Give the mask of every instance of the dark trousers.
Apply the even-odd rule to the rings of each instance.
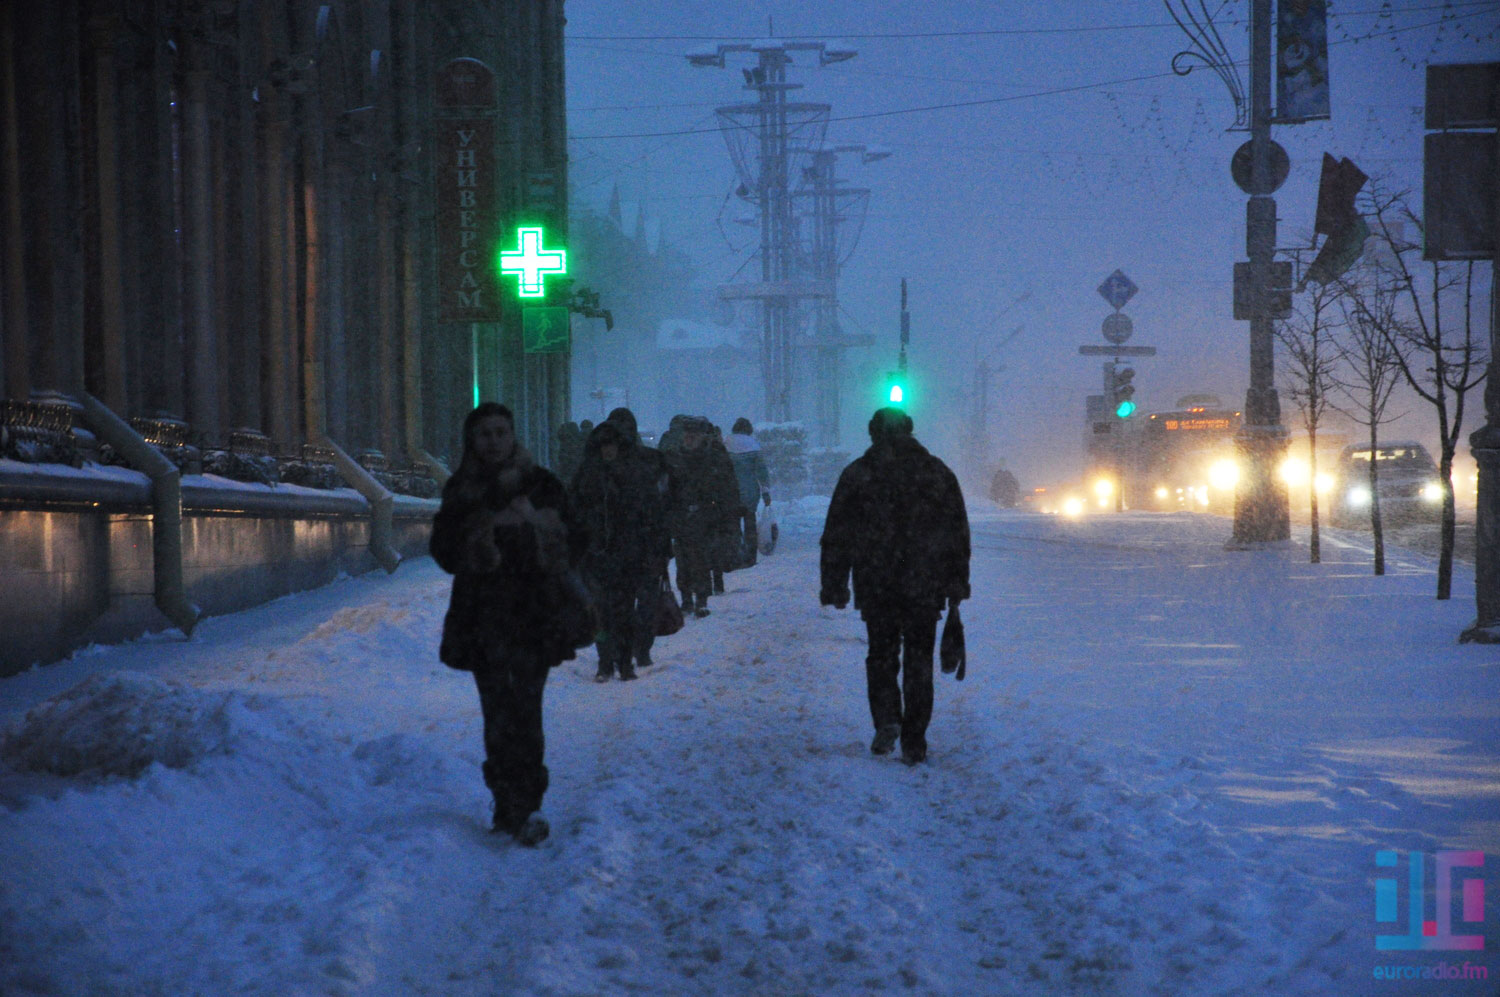
[[[632,649],[637,661],[649,656],[656,637],[656,622],[659,601],[662,596],[661,578],[665,570],[664,565],[660,571],[653,570],[648,577],[643,578],[637,589],[635,599],[635,623],[632,642]]]
[[[675,546],[677,565],[677,586],[684,596],[684,601],[696,599],[699,605],[705,604],[711,592],[711,572],[709,552],[710,536],[694,536],[678,540]]]
[[[758,545],[758,527],[756,513],[756,507],[754,503],[742,509],[742,537],[743,553],[742,566],[752,566],[757,563]]]
[[[868,634],[867,677],[869,703],[875,730],[891,725],[900,725],[902,749],[926,749],[926,729],[931,719],[933,699],[933,658],[937,620],[932,610],[925,607],[867,614],[865,620]]]
[[[542,717],[543,692],[551,664],[533,649],[515,649],[488,668],[474,672],[483,716],[485,759],[482,768],[484,780],[494,797],[494,818],[497,829],[514,833],[528,817],[539,809],[550,778],[543,760],[545,751]]]
[[[603,632],[598,644],[601,672],[611,673],[618,668],[622,673],[629,670],[632,655],[639,658],[643,652],[648,654],[654,640],[655,617],[660,577],[655,568],[620,579],[610,579],[596,585]]]

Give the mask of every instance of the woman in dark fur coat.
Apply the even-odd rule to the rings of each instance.
[[[443,662],[474,674],[484,720],[484,779],[494,798],[494,831],[509,833],[525,845],[536,845],[548,835],[548,823],[537,814],[548,783],[542,720],[543,693],[549,669],[574,656],[574,644],[561,622],[559,609],[586,541],[572,517],[565,488],[551,472],[539,466],[515,438],[512,412],[504,406],[490,401],[475,408],[465,420],[463,460],[444,488],[441,508],[434,520],[429,550],[440,567],[455,576],[440,651]]]

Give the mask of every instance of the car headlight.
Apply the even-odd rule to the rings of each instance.
[[[1166,500],[1169,496],[1169,490],[1164,486],[1158,486],[1153,493],[1158,500]]]
[[[1310,476],[1310,467],[1307,462],[1299,458],[1287,458],[1281,466],[1281,475],[1285,483],[1292,487],[1306,486]]]
[[[1062,513],[1067,516],[1072,517],[1080,516],[1084,510],[1084,504],[1082,500],[1075,496],[1066,498],[1062,505]]]
[[[1369,505],[1371,500],[1371,494],[1368,486],[1358,485],[1350,488],[1346,494],[1346,503],[1352,507],[1365,507]]]
[[[1421,494],[1424,501],[1431,503],[1441,502],[1443,495],[1443,491],[1440,482],[1430,482],[1423,486]]]
[[[1223,459],[1214,463],[1209,469],[1209,482],[1215,489],[1224,490],[1232,490],[1238,481],[1239,469],[1236,463],[1230,459]]]
[[[1316,477],[1315,482],[1316,491],[1320,494],[1326,494],[1333,490],[1334,482],[1332,477],[1326,474],[1320,472]]]

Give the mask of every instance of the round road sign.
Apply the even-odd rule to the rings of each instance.
[[[1283,185],[1289,174],[1289,158],[1284,148],[1274,141],[1269,141],[1269,164],[1271,176],[1269,186],[1262,190],[1252,189],[1251,179],[1252,167],[1252,142],[1247,141],[1240,146],[1232,156],[1230,167],[1231,176],[1238,187],[1247,194],[1256,195],[1267,195],[1273,193]]]
[[[1133,323],[1127,314],[1116,312],[1105,317],[1102,327],[1103,337],[1112,344],[1119,345],[1127,341],[1131,336],[1133,329]]]

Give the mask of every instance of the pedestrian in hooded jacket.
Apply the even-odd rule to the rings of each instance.
[[[753,566],[757,563],[758,541],[757,506],[763,502],[768,507],[771,501],[768,472],[751,422],[742,416],[732,425],[732,433],[724,442],[733,464],[740,500],[742,566]]]
[[[439,655],[447,665],[474,673],[484,722],[484,779],[494,798],[493,830],[513,835],[521,844],[536,845],[548,835],[548,823],[537,813],[548,785],[542,717],[543,694],[549,669],[574,656],[573,641],[561,626],[561,586],[581,556],[586,539],[572,515],[565,488],[552,472],[538,466],[516,438],[511,410],[490,401],[475,408],[464,421],[462,461],[444,488],[442,504],[434,520],[429,550],[437,564],[455,577]]]
[[[637,647],[638,603],[654,600],[664,566],[661,561],[662,539],[649,525],[651,518],[660,516],[660,495],[626,445],[624,434],[618,423],[606,420],[593,429],[587,442],[584,459],[573,485],[572,499],[589,538],[583,569],[597,600],[601,618],[597,681],[607,681],[616,673],[626,681],[637,678],[632,660]]]
[[[831,498],[821,542],[821,603],[843,609],[850,600],[849,580],[852,572],[854,602],[867,626],[868,642],[866,665],[869,702],[875,734],[870,750],[877,755],[891,753],[899,737],[903,762],[913,765],[925,760],[933,697],[932,666],[937,623],[945,603],[952,609],[969,596],[970,533],[962,493],[953,472],[912,437],[912,419],[898,408],[882,408],[869,420],[870,449],[843,470]]]
[[[643,585],[636,593],[632,651],[637,668],[651,667],[652,663],[651,651],[656,637],[655,629],[662,588],[658,580],[668,576],[668,563],[672,557],[671,535],[668,518],[673,490],[668,461],[663,453],[645,444],[640,437],[635,416],[629,408],[618,407],[609,413],[607,420],[620,428],[623,437],[622,454],[631,465],[637,488],[653,500],[640,502],[636,528],[646,536],[646,546],[654,553],[651,560],[653,582],[648,591]]]
[[[699,618],[709,615],[708,598],[712,589],[712,545],[720,540],[738,506],[738,492],[727,456],[713,450],[709,442],[712,426],[706,419],[692,418],[682,425],[681,450],[668,454],[674,489],[671,523],[677,563],[677,584],[683,595],[683,608]]]

